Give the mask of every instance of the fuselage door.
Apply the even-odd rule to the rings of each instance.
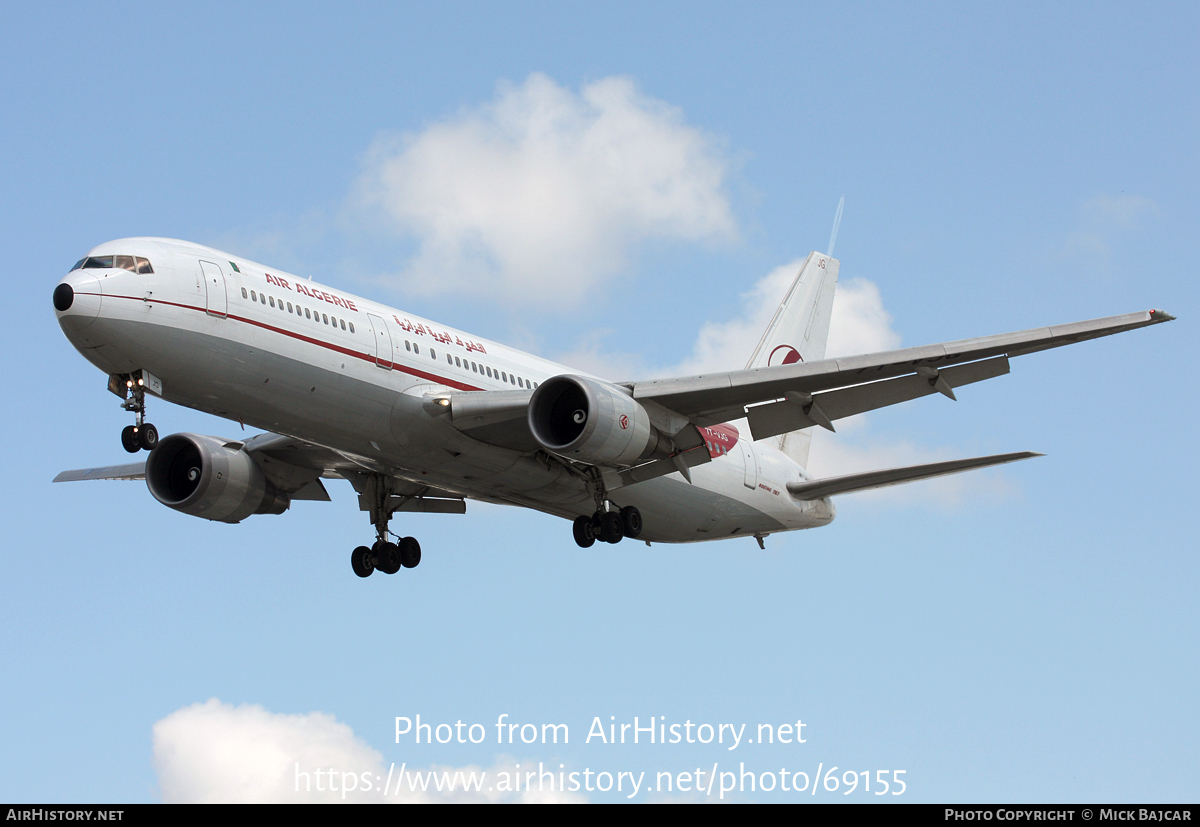
[[[379,367],[390,370],[393,366],[392,360],[393,356],[391,337],[385,322],[382,318],[372,314],[367,315],[373,329],[376,349],[376,363]]]
[[[756,489],[758,476],[756,456],[754,452],[752,443],[748,440],[743,438],[738,440],[738,444],[742,447],[742,451],[745,467],[744,485],[750,489]]]
[[[206,309],[209,314],[223,318],[227,316],[227,299],[225,279],[221,267],[214,263],[206,261],[200,261],[200,265],[204,278],[206,293]]]

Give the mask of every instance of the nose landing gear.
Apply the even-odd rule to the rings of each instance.
[[[159,441],[158,431],[153,424],[145,422],[145,397],[148,381],[156,386],[162,387],[158,380],[143,370],[132,374],[110,376],[108,389],[123,399],[122,408],[135,414],[136,420],[135,425],[127,426],[121,431],[121,444],[128,453],[136,453],[141,450],[152,451]]]

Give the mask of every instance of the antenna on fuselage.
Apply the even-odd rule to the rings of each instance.
[[[835,216],[827,253],[828,257],[832,258],[839,228],[842,217],[844,204],[844,195],[839,200]]]

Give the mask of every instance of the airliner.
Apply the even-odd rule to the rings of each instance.
[[[158,502],[192,516],[234,524],[254,514],[282,514],[296,500],[330,500],[322,480],[349,480],[374,528],[375,541],[351,551],[351,569],[361,577],[416,567],[422,558],[419,541],[390,532],[391,517],[412,512],[463,514],[467,499],[526,507],[571,520],[574,540],[581,547],[628,538],[663,544],[750,537],[827,525],[835,516],[832,496],[1040,456],[1032,452],[1010,453],[815,479],[805,471],[813,429],[853,415],[936,393],[955,400],[955,389],[1008,373],[1010,358],[1172,320],[1157,310],[881,353],[825,359],[839,260],[812,252],[786,292],[744,370],[641,381],[608,381],[367,299],[198,244],[162,238],[129,238],[103,243],[83,256],[52,291],[57,320],[70,343],[102,372],[132,421],[120,435],[128,453],[149,452],[138,462],[63,472],[55,482],[104,479],[144,480]],[[161,437],[146,415],[157,398],[263,430],[246,440],[183,432]]]

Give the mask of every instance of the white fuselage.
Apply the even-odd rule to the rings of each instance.
[[[137,238],[102,243],[88,257],[142,257],[152,265],[152,274],[118,267],[75,269],[65,278],[76,298],[58,320],[72,344],[107,375],[145,370],[162,380],[162,396],[169,401],[385,465],[394,476],[486,501],[524,506],[568,518],[592,513],[595,505],[583,482],[560,464],[472,439],[429,410],[427,396],[448,391],[493,391],[532,388],[554,376],[580,372],[409,314],[202,246],[174,240]],[[758,535],[823,525],[833,518],[832,506],[825,500],[801,502],[790,497],[785,484],[806,478],[803,469],[773,446],[735,438],[733,444],[712,445],[712,461],[691,469],[693,485],[675,473],[611,492],[615,503],[639,507],[645,524],[641,540],[680,542]]]

